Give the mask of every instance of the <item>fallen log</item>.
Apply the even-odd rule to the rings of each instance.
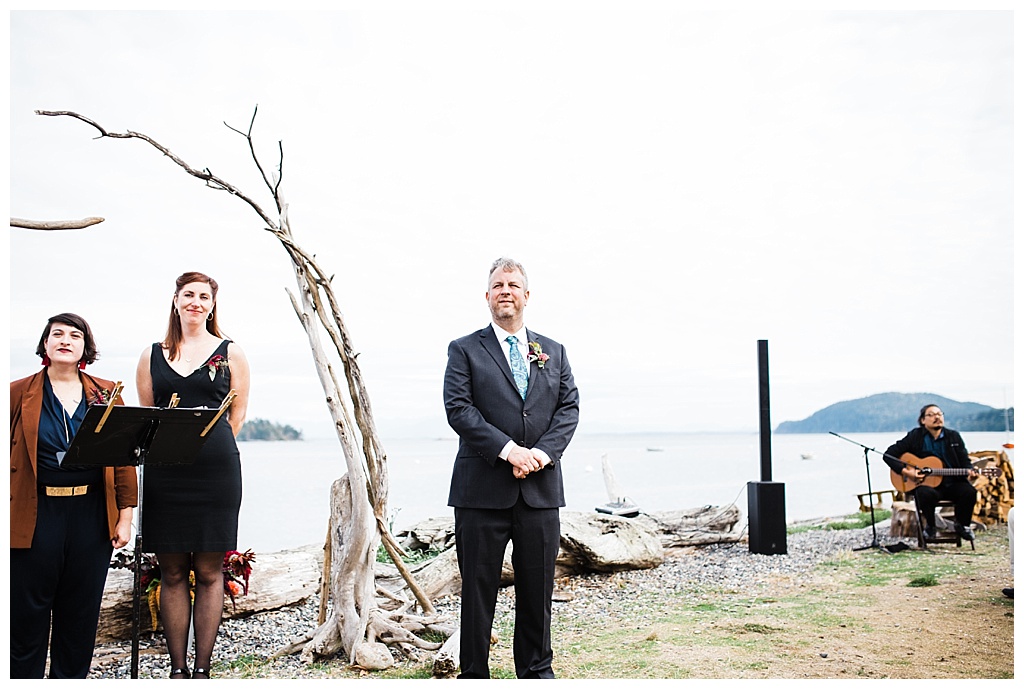
[[[587,572],[611,572],[634,569],[649,569],[659,566],[664,560],[663,548],[656,533],[639,520],[603,514],[586,514],[575,512],[566,512],[561,515],[561,546],[556,561],[556,578]]]
[[[711,505],[683,510],[643,513],[632,519],[657,534],[663,547],[671,548],[731,542],[739,541],[743,530],[740,521],[740,509],[733,504],[723,508]]]
[[[435,656],[432,667],[432,676],[439,678],[443,678],[451,676],[459,669],[461,644],[461,635],[457,628],[454,633],[449,637]]]
[[[227,596],[225,600],[224,616],[228,618],[243,617],[259,612],[273,610],[302,602],[317,593],[323,557],[323,546],[311,545],[302,548],[259,554],[249,581],[248,595],[237,596],[234,605]],[[97,643],[115,642],[129,639],[131,635],[133,574],[130,570],[116,569],[108,572],[101,608],[97,638]],[[140,630],[145,633],[154,631],[147,601],[144,596],[141,605]]]

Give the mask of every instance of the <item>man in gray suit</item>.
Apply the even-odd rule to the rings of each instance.
[[[455,507],[455,538],[462,583],[461,678],[487,678],[490,640],[504,551],[510,539],[513,545],[512,561],[515,574],[516,616],[513,649],[518,678],[553,678],[550,630],[554,567],[560,541],[559,508],[565,505],[560,459],[576,428],[578,417],[578,394],[563,346],[524,327],[524,310],[530,295],[525,270],[518,262],[502,257],[491,266],[486,297],[493,323],[450,344],[444,383],[444,400],[448,421],[460,438],[452,479],[448,505]]]

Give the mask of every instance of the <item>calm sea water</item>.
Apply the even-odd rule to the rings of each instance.
[[[602,470],[602,455],[607,455],[622,491],[646,512],[736,503],[746,519],[746,482],[762,480],[759,435],[754,432],[734,434],[631,434],[576,436],[562,460],[568,510],[587,512],[608,501]],[[241,442],[243,469],[243,498],[238,548],[266,552],[325,542],[329,516],[329,488],[346,470],[338,441],[326,439],[295,442]],[[858,509],[857,493],[867,492],[869,467],[872,490],[891,489],[888,469],[877,453],[869,452],[866,464],[863,448],[829,434],[773,435],[771,479],[785,484],[786,521],[850,514]],[[408,527],[428,517],[452,515],[446,504],[456,439],[384,440],[390,475],[390,505],[396,528]],[[963,433],[969,451],[996,450],[1014,438],[1005,433]],[[859,443],[883,452],[901,433],[843,435]]]

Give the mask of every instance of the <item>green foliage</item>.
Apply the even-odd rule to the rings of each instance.
[[[429,550],[410,550],[406,551],[406,555],[401,558],[405,564],[415,565],[427,561],[432,560],[440,554],[442,550],[431,549]],[[376,557],[376,561],[382,563],[392,563],[391,558],[382,543],[378,548]]]
[[[238,441],[295,441],[302,440],[302,433],[289,425],[281,425],[262,419],[253,419],[246,422],[237,437]]]
[[[923,576],[917,577],[911,580],[907,585],[911,587],[924,587],[935,586],[939,584],[938,577],[934,574],[930,573]]]

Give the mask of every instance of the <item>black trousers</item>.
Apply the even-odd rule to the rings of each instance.
[[[520,498],[516,505],[508,509],[481,509],[455,508],[455,536],[462,586],[460,678],[490,678],[488,662],[492,627],[504,553],[509,540],[513,545],[512,561],[515,575],[515,624],[513,651],[517,678],[553,678],[551,638],[551,598],[554,586],[554,568],[560,542],[559,508],[531,508]]]
[[[109,535],[102,488],[91,488],[84,496],[50,497],[39,494],[37,520],[31,549],[10,548],[10,594],[11,678],[43,678],[49,641],[50,655],[49,678],[86,678],[91,664],[101,601],[112,550]]]
[[[950,500],[954,501],[954,509],[955,519],[958,524],[969,527],[972,521],[973,513],[977,498],[977,491],[969,482],[944,479],[939,485],[934,488],[922,485],[914,490],[915,499],[929,528],[935,528],[935,509],[940,499]]]

